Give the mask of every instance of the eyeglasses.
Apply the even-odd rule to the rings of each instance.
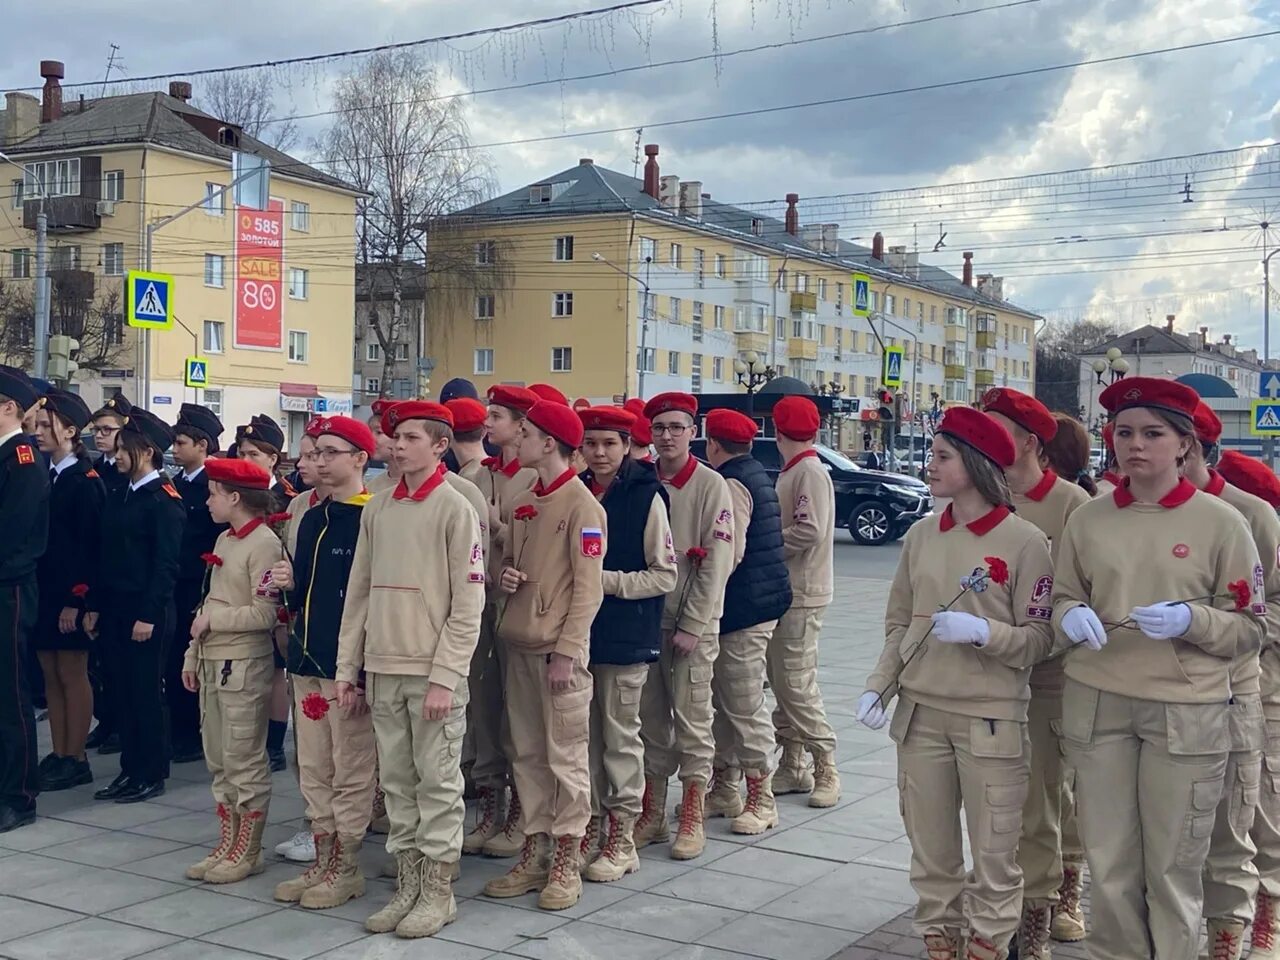
[[[327,463],[331,462],[341,455],[352,455],[357,452],[354,448],[346,450],[330,448],[317,448],[313,453],[303,455],[305,459],[321,460]]]
[[[112,426],[94,426],[92,429],[92,435],[103,437],[109,436],[120,431],[121,428]]]
[[[690,425],[682,424],[652,424],[651,431],[655,436],[662,435],[668,435],[672,437],[679,437],[683,435],[691,429]]]

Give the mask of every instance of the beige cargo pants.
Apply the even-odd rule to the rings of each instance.
[[[642,734],[646,777],[665,781],[678,772],[681,781],[696,779],[706,785],[711,777],[715,748],[712,726],[712,675],[719,651],[719,636],[715,633],[704,634],[692,652],[686,655],[676,653],[671,643],[673,629],[664,628],[660,660],[650,666],[641,701]]]
[[[1105,693],[1067,678],[1064,694],[1063,734],[1069,761],[1075,767],[1077,813],[1089,864],[1093,892],[1089,945],[1091,957],[1155,956],[1161,960],[1195,960],[1199,949],[1203,895],[1201,874],[1208,852],[1227,762],[1229,742],[1226,704],[1169,704]]]
[[[801,744],[816,753],[834,753],[836,746],[835,733],[827,719],[818,679],[819,639],[826,607],[793,607],[779,619],[768,644],[767,659],[767,677],[776,702],[772,717],[776,740],[781,743],[792,742]]]
[[[1228,706],[1228,717],[1230,744],[1222,796],[1217,807],[1209,850],[1203,873],[1204,901],[1202,915],[1207,919],[1231,919],[1247,924],[1252,922],[1260,872],[1254,862],[1257,851],[1251,836],[1259,803],[1265,729],[1260,695],[1234,696]]]
[[[769,772],[772,766],[775,743],[774,729],[765,698],[764,687],[770,638],[777,624],[776,620],[720,636],[720,651],[715,662],[712,681],[713,733],[715,744],[715,768],[734,767],[755,771]]]
[[[610,810],[624,818],[638,818],[641,814],[644,789],[644,749],[641,737],[640,705],[643,688],[649,673],[649,664],[630,665],[592,664],[594,691],[590,714],[591,813],[596,817]]]
[[[365,693],[370,702],[380,764],[380,774],[390,826],[385,849],[391,854],[415,850],[434,861],[454,862],[460,859],[465,811],[460,763],[468,690],[466,681],[460,681],[453,693],[452,709],[445,720],[430,721],[423,718],[423,703],[429,684],[427,677],[368,673]]]
[[[1251,836],[1257,851],[1254,862],[1259,874],[1260,889],[1272,898],[1280,898],[1280,716],[1265,719],[1265,738],[1259,800]]]
[[[584,837],[591,814],[591,793],[589,763],[590,710],[593,693],[593,677],[582,660],[574,663],[569,690],[552,693],[548,681],[548,655],[523,653],[509,648],[506,663],[506,703],[513,748],[512,769],[522,806],[522,828],[527,835],[546,834],[556,837]]]
[[[496,641],[497,604],[487,603],[483,613],[478,644],[472,659],[469,678],[470,699],[467,715],[467,730],[463,762],[472,761],[470,776],[473,783],[480,788],[501,788],[507,784],[510,772],[510,734],[504,702],[504,692],[506,652],[505,645]]]
[[[1028,731],[1030,747],[1030,784],[1023,810],[1021,836],[1018,848],[1018,862],[1023,875],[1024,900],[1057,902],[1063,877],[1061,816],[1062,812],[1063,776],[1062,746],[1059,734],[1062,712],[1062,697],[1033,688],[1028,708]]]
[[[376,744],[371,711],[355,717],[336,704],[335,681],[307,676],[291,675],[294,696],[297,761],[302,793],[307,806],[306,815],[316,833],[363,837],[369,826],[376,781]],[[332,701],[325,717],[319,720],[307,719],[301,709],[302,700],[312,692]]]
[[[271,791],[271,775],[265,751],[271,688],[275,670],[272,656],[226,660],[200,660],[198,673],[202,739],[205,757],[212,777],[212,790],[215,801],[225,804],[238,814],[268,809]]]
[[[1029,776],[1029,746],[1025,724],[1011,721],[991,721],[920,706],[904,693],[895,708],[889,733],[898,746],[900,808],[912,850],[910,881],[919,899],[913,923],[918,934],[935,933],[951,927],[970,931],[996,944],[1006,944],[1019,925],[1022,902],[1022,878],[1016,856]],[[961,820],[962,808],[966,818],[973,865],[966,874]]]

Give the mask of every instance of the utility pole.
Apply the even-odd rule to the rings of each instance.
[[[596,252],[591,255],[594,261],[604,264],[623,276],[635,281],[640,286],[642,293],[642,304],[640,312],[640,321],[641,325],[637,369],[637,395],[643,399],[644,395],[644,383],[647,360],[647,342],[649,322],[649,311],[650,289],[648,282],[606,259],[602,254]],[[645,257],[646,277],[653,258]],[[630,291],[628,290],[626,300],[630,300]],[[627,386],[624,382],[624,393]]]
[[[1280,248],[1266,252],[1268,232],[1270,224],[1265,221],[1260,224],[1262,231],[1264,250],[1264,257],[1262,262],[1264,274],[1264,375],[1269,368],[1270,354],[1270,295],[1269,266],[1271,258],[1280,252]],[[1273,437],[1268,436],[1264,440],[1263,450],[1265,462],[1274,470],[1275,442]]]

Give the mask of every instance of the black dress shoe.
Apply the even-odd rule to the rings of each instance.
[[[97,746],[97,751],[99,755],[107,755],[116,754],[121,752],[121,746],[118,734],[111,733]]]
[[[38,773],[42,776],[62,758],[55,752],[49,752],[40,762],[38,766]]]
[[[60,766],[49,771],[41,780],[41,790],[47,792],[54,792],[73,788],[77,786],[93,783],[93,776],[91,768],[87,760],[79,760],[69,757],[63,757]]]
[[[120,795],[131,788],[132,782],[127,774],[121,773],[107,787],[100,789],[94,793],[94,800],[114,800]]]
[[[176,746],[173,751],[172,763],[180,764],[201,761],[205,759],[202,746],[184,747]]]
[[[109,731],[102,723],[98,723],[87,737],[85,745],[87,749],[97,749],[110,735]]]
[[[166,789],[164,781],[154,781],[150,782],[136,781],[130,784],[128,788],[114,798],[116,803],[128,804],[142,802],[163,795]]]
[[[269,765],[269,769],[273,772],[280,772],[287,769],[287,763],[285,754],[282,747],[277,749],[268,749],[267,753]]]
[[[5,833],[34,822],[36,818],[36,810],[34,806],[24,811],[19,811],[5,805],[0,805],[0,833]]]

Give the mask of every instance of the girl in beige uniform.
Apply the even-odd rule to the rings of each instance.
[[[1099,401],[1114,417],[1116,455],[1127,480],[1109,496],[1093,500],[1073,513],[1058,547],[1054,621],[1068,647],[1062,729],[1069,762],[1075,767],[1078,815],[1094,889],[1089,949],[1091,957],[1196,960],[1200,937],[1202,876],[1227,762],[1231,659],[1259,646],[1264,634],[1263,571],[1251,536],[1233,508],[1197,490],[1179,474],[1195,437],[1192,419],[1199,396],[1184,384],[1151,378],[1129,378],[1108,387]]]
[[[1033,524],[1012,514],[1003,471],[1015,462],[1014,442],[1005,428],[989,416],[971,408],[948,409],[938,429],[928,474],[933,495],[953,499],[939,520],[918,524],[907,534],[886,610],[886,646],[859,702],[858,719],[875,730],[885,724],[885,703],[900,695],[889,734],[898,745],[900,804],[912,850],[911,881],[918,897],[914,926],[924,939],[930,960],[1003,960],[1021,914],[1022,876],[1016,854],[1028,785],[1030,757],[1027,727],[1030,667],[1047,656],[1051,645],[1050,605],[1053,577],[1047,538]],[[967,819],[973,867],[966,876],[960,815],[962,805]],[[961,935],[967,931],[967,954],[962,953]]]

